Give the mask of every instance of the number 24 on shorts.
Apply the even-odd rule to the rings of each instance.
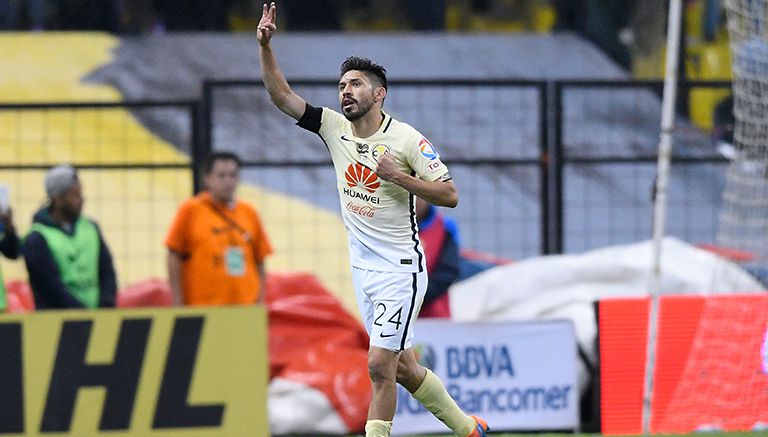
[[[379,335],[383,338],[391,337],[395,335],[399,329],[401,324],[402,324],[401,319],[403,307],[402,309],[402,305],[398,310],[387,319],[386,322],[387,323],[395,325],[395,333],[390,334],[386,334],[383,332]],[[379,302],[376,306],[376,312],[380,312],[376,317],[374,321],[374,325],[379,326],[383,326],[383,323],[381,321],[382,317],[387,313],[387,306],[383,303]]]

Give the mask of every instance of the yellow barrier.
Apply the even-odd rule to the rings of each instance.
[[[262,307],[231,307],[227,308],[81,311],[40,312],[26,315],[0,315],[0,434],[16,436],[48,435],[53,436],[99,436],[103,435],[184,437],[193,436],[269,436],[269,428],[266,407],[268,374],[266,310]]]

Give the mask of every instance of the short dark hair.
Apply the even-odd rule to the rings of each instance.
[[[239,169],[242,165],[242,162],[238,155],[233,152],[223,151],[213,152],[206,157],[203,161],[203,168],[202,166],[203,175],[206,176],[210,174],[213,169],[214,165],[216,161],[234,161]]]
[[[374,75],[379,81],[381,86],[387,89],[386,69],[382,66],[373,62],[370,59],[361,57],[351,56],[344,61],[341,66],[341,76],[351,70],[356,70],[361,71],[369,75]]]

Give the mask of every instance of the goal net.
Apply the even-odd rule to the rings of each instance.
[[[745,265],[766,283],[768,275],[768,187],[768,0],[725,0],[732,57],[734,110],[735,121],[734,142],[735,154],[728,168],[718,235],[718,244],[726,248],[733,249],[746,253],[751,260]]]
[[[659,331],[657,366],[655,380],[652,431],[664,433],[686,433],[694,431],[768,431],[768,297],[763,292],[750,295],[729,295],[702,297],[675,296],[668,299],[662,307]]]

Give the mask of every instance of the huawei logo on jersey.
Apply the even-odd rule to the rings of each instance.
[[[375,172],[359,163],[353,163],[355,164],[350,164],[345,173],[346,180],[349,187],[355,188],[355,187],[364,189],[370,193],[374,193],[379,188],[380,184],[379,179]]]

